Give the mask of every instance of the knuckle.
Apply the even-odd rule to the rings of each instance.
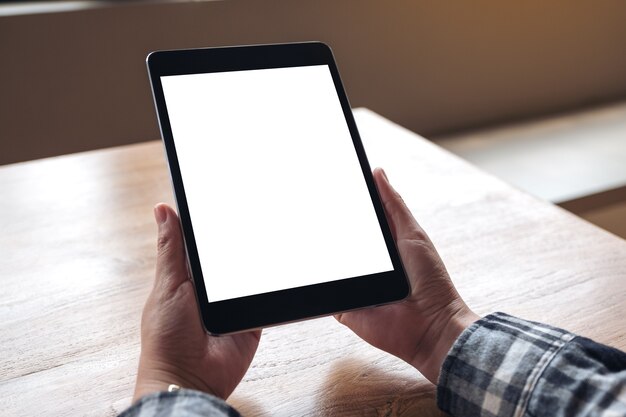
[[[157,241],[157,250],[159,253],[163,253],[168,251],[171,244],[171,240],[170,237],[164,234],[162,234],[158,236]]]

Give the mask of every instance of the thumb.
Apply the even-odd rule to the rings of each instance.
[[[373,176],[391,228],[394,239],[397,243],[406,240],[420,240],[429,241],[428,237],[413,216],[400,195],[391,185],[384,170],[380,168],[376,168],[373,173]]]
[[[154,214],[158,227],[157,254],[156,267],[155,288],[159,287],[166,291],[172,291],[188,279],[188,270],[186,260],[186,256],[180,224],[178,216],[172,208],[163,203],[159,203],[154,208]]]

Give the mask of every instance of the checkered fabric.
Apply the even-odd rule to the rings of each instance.
[[[117,417],[242,417],[238,412],[223,401],[211,395],[198,391],[182,389],[174,392],[159,392],[144,396],[138,402]]]
[[[453,416],[466,417],[480,416],[517,417],[586,417],[597,416],[626,417],[626,353],[617,350],[553,327],[520,319],[501,313],[495,313],[478,321],[464,331],[454,344],[443,365],[437,391],[438,407]],[[164,392],[147,395],[118,417],[240,417],[239,413],[221,400],[198,391],[181,390],[173,393]]]
[[[626,353],[617,350],[553,327],[516,318],[503,313],[495,313],[476,322],[462,333],[453,346],[442,367],[437,392],[438,407],[453,416],[543,417],[578,416],[626,416]]]

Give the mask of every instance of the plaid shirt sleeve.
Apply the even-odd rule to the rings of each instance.
[[[176,392],[159,392],[144,396],[139,401],[119,415],[118,417],[242,417],[237,411],[222,400],[208,394],[198,391],[184,389]]]
[[[439,408],[454,416],[505,416],[528,417],[626,416],[626,353],[594,342],[557,328],[516,318],[502,313],[495,313],[478,321],[463,332],[456,341],[443,364],[437,390],[437,400]]]

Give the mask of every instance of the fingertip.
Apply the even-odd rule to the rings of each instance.
[[[166,222],[167,221],[168,213],[168,207],[166,204],[162,203],[157,203],[159,204],[155,205],[153,210],[155,219],[158,225],[160,225]]]
[[[384,182],[386,182],[386,178],[382,169],[378,167],[373,170],[373,178],[376,185],[380,193],[380,188],[382,187]]]
[[[172,207],[165,203],[161,202],[154,206],[154,213],[155,219],[159,225],[167,223],[171,218],[178,219],[178,214]]]
[[[154,214],[158,227],[158,233],[160,237],[160,240],[169,241],[169,237],[179,238],[180,234],[180,227],[177,213],[168,205],[164,203],[158,203],[154,208]]]
[[[345,313],[341,313],[334,315],[334,317],[337,321],[337,322],[346,327],[350,328],[350,318],[354,316],[352,316],[353,312],[343,312]]]
[[[376,167],[373,171],[373,176],[378,180],[382,179],[387,181],[388,183],[388,178],[383,168],[379,167]]]
[[[389,182],[389,180],[385,170],[383,168],[379,167],[380,168],[376,168],[379,170],[380,174],[388,184]]]
[[[373,173],[374,179],[382,200],[384,204],[395,196],[399,197],[398,194],[390,183],[386,173],[383,168],[376,168]]]

